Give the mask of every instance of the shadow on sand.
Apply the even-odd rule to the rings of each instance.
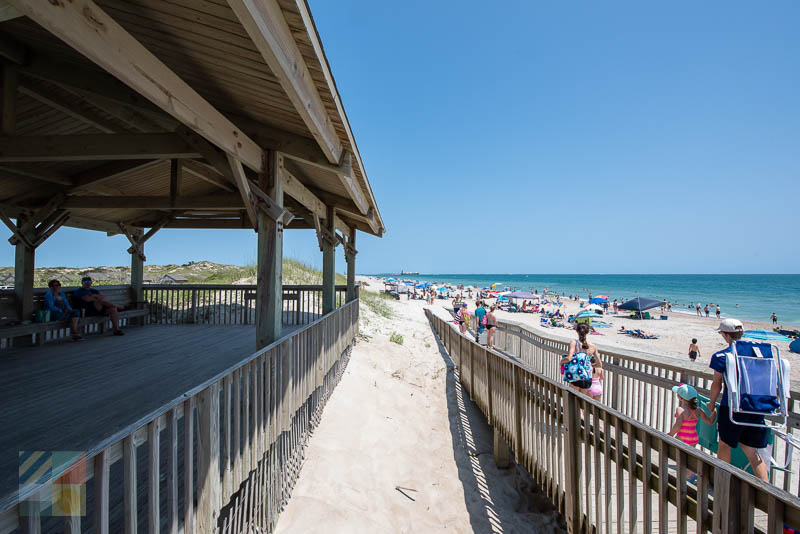
[[[497,469],[493,455],[493,430],[486,417],[471,399],[460,383],[456,366],[431,325],[431,332],[436,342],[440,355],[447,367],[446,388],[449,422],[455,459],[473,532],[480,533],[488,532],[508,534],[518,532],[566,532],[566,526],[545,495],[539,491],[535,483],[526,470],[511,459],[511,467],[507,469]]]

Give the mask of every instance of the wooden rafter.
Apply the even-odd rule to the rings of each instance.
[[[68,186],[74,185],[72,178],[51,169],[44,168],[34,165],[19,162],[17,163],[4,163],[0,164],[0,169],[21,176],[28,178],[33,178],[45,182]]]
[[[326,155],[329,162],[338,165],[342,152],[341,143],[319,94],[303,57],[295,41],[277,0],[227,0],[230,6],[254,43],[272,72],[278,79],[287,95]]]
[[[257,228],[257,220],[254,203],[254,200],[249,181],[246,176],[243,168],[240,162],[228,154],[228,161],[239,192],[247,213],[249,219],[254,228]]]
[[[242,198],[237,194],[219,194],[213,195],[171,198],[170,196],[69,196],[63,206],[68,209],[144,209],[175,210],[237,210],[242,208]]]
[[[30,2],[23,0],[11,0],[12,6],[64,41],[163,110],[254,170],[259,171],[262,163],[262,149],[177,75],[91,0],[77,0],[69,2]]]
[[[24,94],[46,105],[80,121],[97,129],[105,133],[114,133],[122,131],[117,125],[82,106],[76,105],[76,101],[68,101],[61,96],[44,90],[31,84],[23,83],[19,87],[20,93]]]
[[[284,193],[289,195],[306,208],[317,217],[321,218],[325,218],[327,209],[325,205],[317,196],[301,183],[299,179],[293,175],[290,171],[284,168],[282,172],[284,180]]]
[[[12,137],[0,137],[0,162],[71,161],[144,159],[197,158],[201,155],[193,150],[176,134],[84,134],[79,135],[26,136]]]
[[[214,185],[226,191],[231,192],[235,190],[227,179],[218,172],[209,166],[200,162],[193,160],[183,160],[183,171]]]

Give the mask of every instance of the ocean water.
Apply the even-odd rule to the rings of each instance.
[[[766,322],[770,322],[773,311],[777,314],[779,325],[800,325],[800,275],[761,275],[757,274],[739,275],[591,275],[501,274],[421,274],[409,277],[422,281],[471,285],[485,287],[494,283],[526,291],[536,289],[540,293],[547,287],[560,293],[573,294],[586,298],[590,292],[594,295],[603,294],[615,299],[625,300],[639,296],[661,300],[665,298],[673,303],[673,311],[689,311],[687,307],[690,302],[695,303],[720,305],[722,316]]]

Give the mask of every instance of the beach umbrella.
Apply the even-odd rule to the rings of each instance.
[[[489,286],[493,288],[499,285],[501,284],[499,283],[494,283]]]
[[[775,332],[764,330],[749,330],[744,332],[743,336],[741,337],[745,338],[768,341],[790,341],[790,338],[787,337]]]
[[[636,311],[640,312],[661,306],[664,302],[657,300],[638,297],[625,302],[619,306],[619,309]]]
[[[417,284],[415,287],[414,285],[415,289],[423,289],[427,287],[426,284],[422,283],[424,284]]]
[[[605,298],[601,297],[597,296],[599,297],[594,297],[588,301],[592,304],[598,304],[607,303],[608,301],[607,297]]]
[[[588,311],[582,311],[575,316],[575,318],[601,318],[604,317],[600,314],[594,312]]]
[[[601,311],[602,309],[602,307],[596,304],[591,304],[585,308],[585,310],[594,311]]]
[[[387,277],[386,282],[394,282],[397,280],[394,278],[388,278]]]
[[[595,298],[604,299],[607,301],[610,298],[606,295],[596,295]]]
[[[437,292],[441,292],[446,293],[444,292],[449,292],[449,289],[447,288],[441,287],[436,289]]]
[[[535,295],[529,292],[519,291],[515,291],[506,294],[505,296],[516,299],[537,300],[539,299],[539,295]]]
[[[800,338],[796,339],[790,343],[789,348],[790,351],[796,353],[800,353]]]

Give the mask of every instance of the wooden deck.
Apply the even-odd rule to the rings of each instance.
[[[125,337],[93,336],[82,342],[53,343],[40,348],[10,349],[0,355],[0,501],[18,490],[17,458],[19,450],[58,450],[77,451],[88,450],[127,426],[255,352],[255,333],[253,325],[159,325],[127,329]],[[300,327],[284,325],[284,335]]]

